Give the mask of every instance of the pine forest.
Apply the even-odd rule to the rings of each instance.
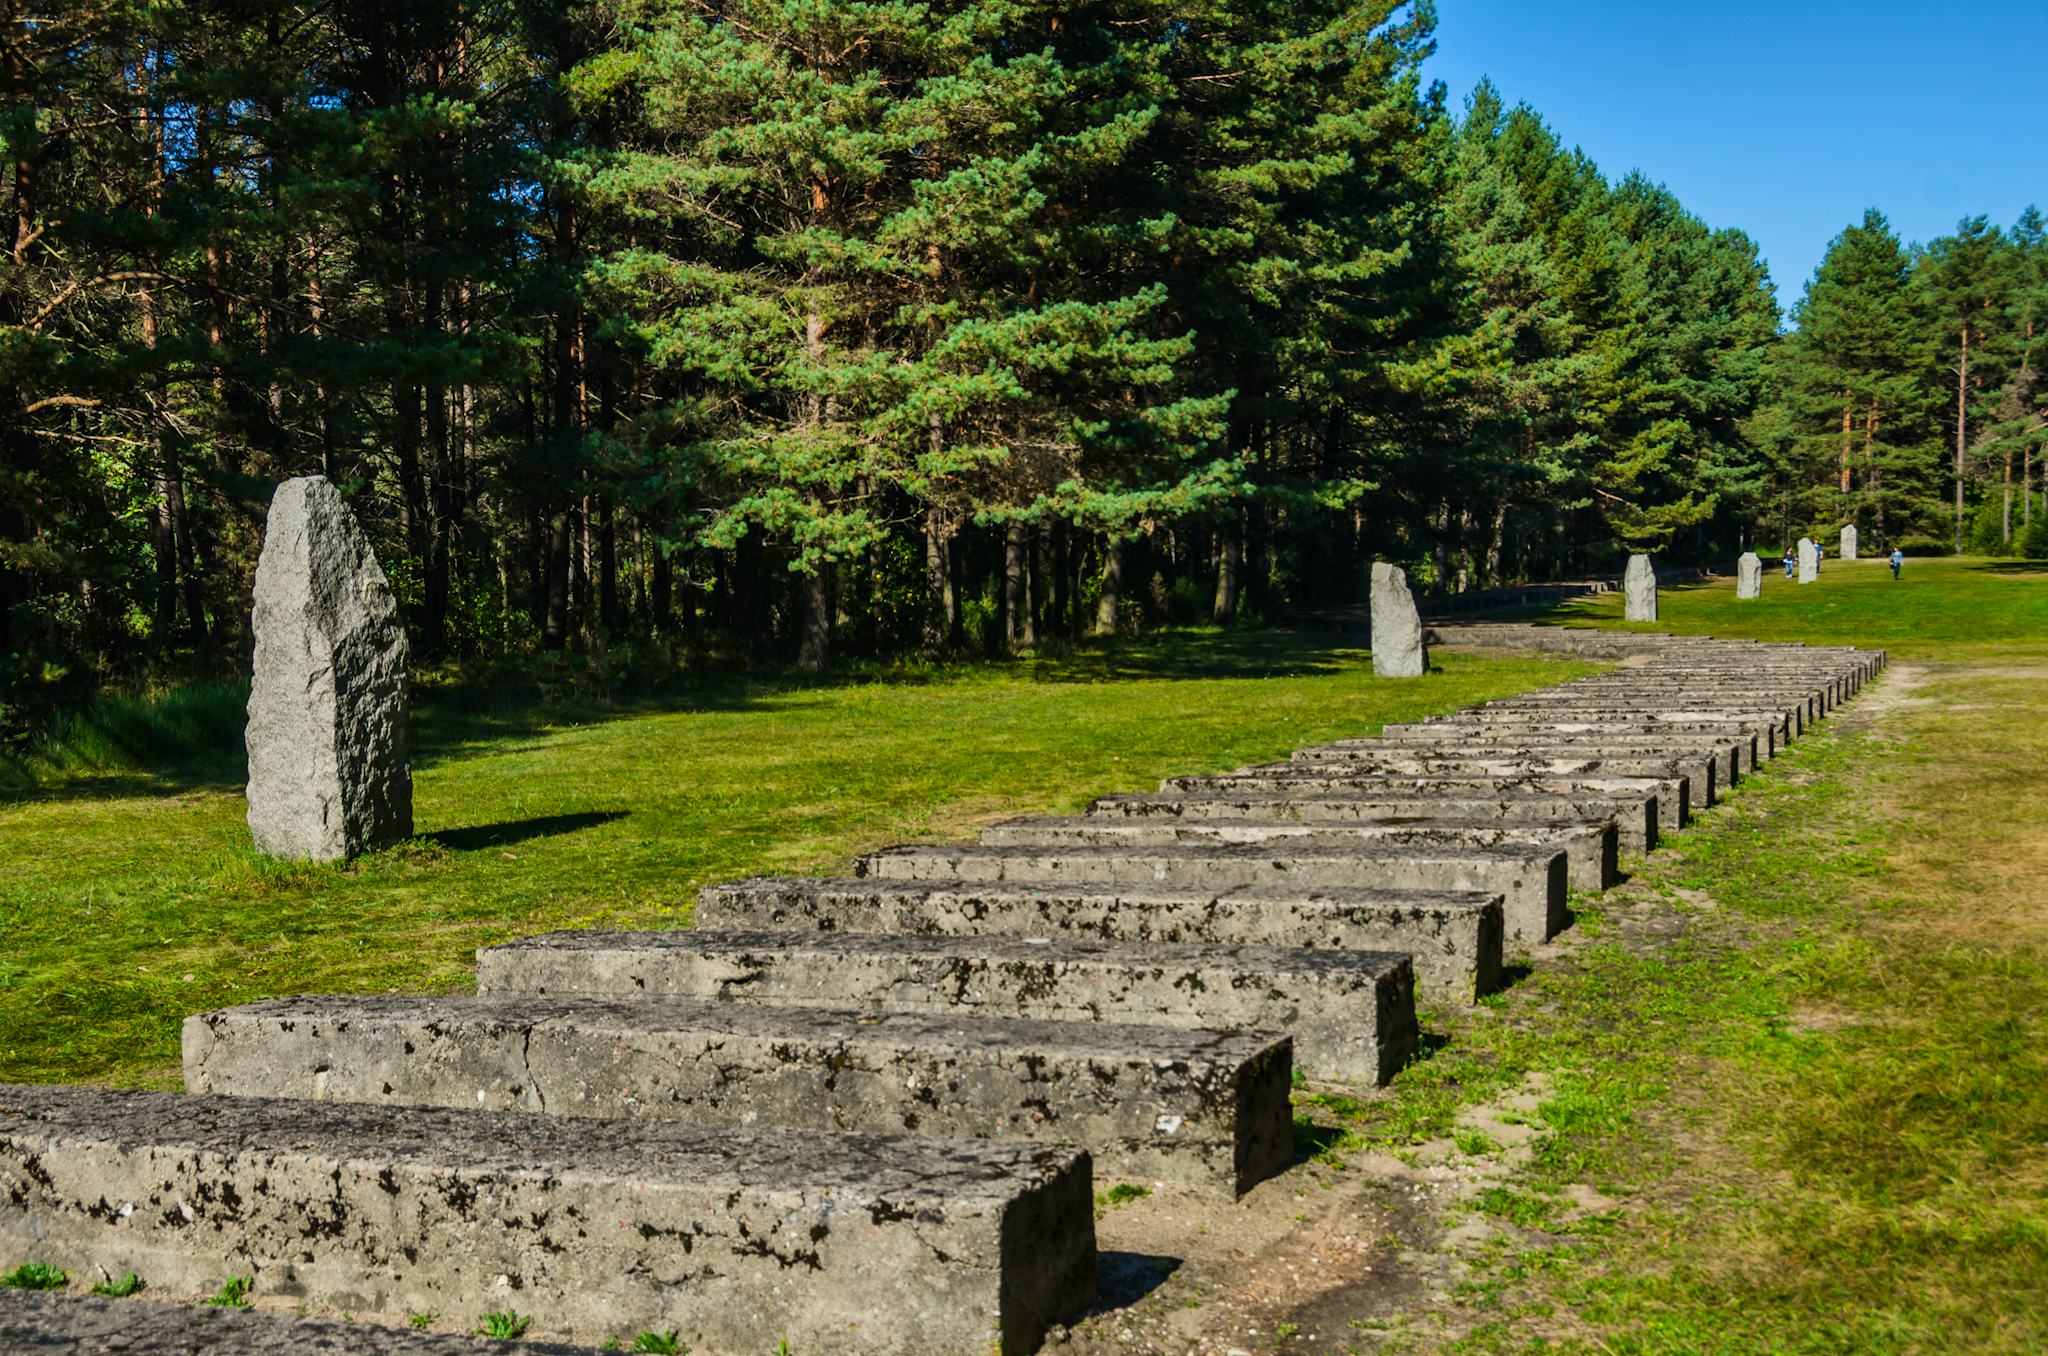
[[[756,662],[819,669],[854,660],[1013,653],[1095,631],[1271,618],[1356,600],[1367,560],[1394,559],[1434,593],[1611,571],[1628,549],[1705,564],[1857,524],[1867,551],[2048,555],[2042,460],[2048,436],[2048,221],[1967,219],[1940,240],[1904,241],[1875,208],[1841,232],[1811,280],[1772,280],[1739,223],[1707,224],[1645,172],[1603,172],[1508,89],[1449,90],[1424,78],[1433,7],[1382,0],[600,0],[344,0],[258,4],[243,0],[0,0],[0,136],[8,213],[0,285],[0,732],[16,740],[110,686],[246,671],[250,582],[270,492],[282,477],[325,473],[372,532],[422,661]]]

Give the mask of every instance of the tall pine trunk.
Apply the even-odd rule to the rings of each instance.
[[[1110,537],[1105,543],[1100,593],[1092,632],[1097,635],[1112,635],[1117,631],[1120,618],[1121,588],[1125,547],[1123,541]]]
[[[1019,639],[1021,645],[1027,649],[1035,648],[1038,642],[1038,615],[1042,600],[1044,574],[1044,545],[1045,535],[1043,525],[1034,525],[1026,533],[1023,606]]]
[[[2013,460],[2009,447],[2003,455],[2002,482],[2002,547],[2010,548],[2012,537],[2012,518]]]
[[[829,660],[831,619],[829,590],[826,566],[820,563],[817,567],[803,571],[801,575],[801,609],[798,666],[806,671],[819,672],[825,669]]]
[[[1244,529],[1241,515],[1235,513],[1219,534],[1217,557],[1217,577],[1212,609],[1212,620],[1219,625],[1227,625],[1238,617],[1244,560]]]
[[[1841,441],[1839,459],[1839,492],[1845,504],[1851,491],[1851,454],[1853,435],[1853,408],[1845,404],[1841,417]]]
[[[1966,407],[1970,332],[1967,323],[1961,329],[1954,464],[1954,554],[1963,554],[1964,538],[1964,488],[1966,467],[1967,411]]]
[[[600,621],[608,632],[617,635],[621,623],[615,514],[609,496],[599,497],[598,508],[600,525],[598,535],[598,592]]]
[[[1005,526],[1003,568],[1003,646],[1006,653],[1016,653],[1027,625],[1023,615],[1026,604],[1024,578],[1025,529],[1020,521],[1012,519]]]
[[[657,635],[667,635],[672,629],[673,564],[669,553],[658,540],[650,544],[651,559],[648,592],[648,625],[651,632]]]
[[[1072,636],[1074,632],[1072,616],[1073,574],[1070,561],[1071,551],[1071,533],[1064,521],[1053,525],[1050,552],[1051,593],[1048,622],[1049,629],[1062,636]]]
[[[566,508],[554,513],[548,524],[548,545],[545,562],[547,589],[543,642],[547,649],[559,651],[566,647],[569,633],[571,530],[570,515]]]
[[[950,635],[951,586],[947,555],[948,536],[942,513],[936,506],[926,509],[923,534],[925,553],[926,583],[926,604],[923,633],[923,644],[926,653],[937,654],[946,648]]]

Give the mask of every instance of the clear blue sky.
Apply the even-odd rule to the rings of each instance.
[[[1685,205],[1715,227],[1739,227],[1758,242],[1786,308],[1797,300],[1832,237],[1876,205],[1909,242],[1946,234],[1963,216],[1983,214],[2006,226],[2031,202],[2048,211],[2048,0],[1966,0],[1948,5],[1887,0],[1728,0],[1706,5],[1663,0],[1439,0],[1438,50],[1424,74],[1445,83],[1456,112],[1482,76],[1491,76],[1507,102],[1533,104],[1567,145],[1578,145],[1614,180],[1635,168],[1670,187]]]

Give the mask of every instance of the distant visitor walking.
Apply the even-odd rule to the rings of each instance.
[[[1904,559],[1903,552],[1899,547],[1895,546],[1889,554],[1889,563],[1892,575],[1895,581],[1899,578]]]
[[[1789,579],[1794,577],[1796,562],[1795,551],[1789,546],[1784,553],[1783,560],[1784,576]]]

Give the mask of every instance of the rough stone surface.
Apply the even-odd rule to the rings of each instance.
[[[1350,823],[1428,826],[1442,820],[1508,824],[1565,824],[1614,822],[1622,850],[1639,855],[1654,848],[1657,834],[1657,803],[1653,791],[1630,796],[1592,794],[1562,786],[1552,793],[1500,792],[1484,796],[1466,788],[1425,783],[1419,786],[1351,795],[1300,795],[1242,793],[1213,795],[1119,795],[1099,798],[1089,809],[1090,816],[1166,821],[1253,820],[1305,825]]]
[[[1567,920],[1568,863],[1561,849],[1523,846],[1306,845],[1276,844],[1165,845],[1142,848],[1111,846],[1031,847],[910,845],[882,850],[856,858],[856,873],[870,878],[955,883],[1151,884],[1201,889],[1268,888],[1299,884],[1319,887],[1478,892],[1502,897],[1507,940],[1540,943],[1564,928]]]
[[[1553,787],[1578,792],[1636,791],[1639,787],[1658,799],[1658,824],[1685,827],[1690,821],[1690,785],[1684,777],[1631,775],[1613,771],[1563,774],[1532,769],[1502,771],[1375,769],[1362,764],[1309,766],[1290,764],[1204,777],[1169,778],[1162,782],[1159,795],[1233,795],[1342,797],[1450,791],[1459,794],[1531,794]]]
[[[1842,560],[1858,560],[1858,529],[1853,525],[1846,525],[1841,529],[1839,555]]]
[[[1405,570],[1381,561],[1371,565],[1370,614],[1370,647],[1374,674],[1381,677],[1417,677],[1427,672],[1428,665],[1424,629],[1414,595]]]
[[[1248,843],[1336,851],[1410,844],[1428,848],[1526,846],[1560,850],[1566,854],[1569,884],[1575,889],[1598,891],[1618,882],[1618,835],[1612,821],[1576,824],[1508,825],[1497,822],[1443,820],[1394,824],[1283,824],[1267,820],[1174,822],[1090,817],[1025,817],[992,825],[981,834],[983,844],[1013,846],[1126,845],[1147,847],[1180,844]]]
[[[862,1012],[725,1003],[715,1000],[368,995],[276,999],[193,1016],[184,1027],[184,1075],[190,1092],[673,1121],[746,1133],[766,1128],[1049,1142],[1086,1148],[1104,1175],[1167,1180],[1235,1195],[1282,1168],[1291,1156],[1290,1045],[1285,1035],[951,1014]]]
[[[1473,710],[1483,713],[1506,712],[1540,713],[1579,719],[1593,719],[1605,716],[1662,719],[1707,715],[1716,717],[1745,716],[1782,725],[1788,737],[1796,737],[1817,714],[1812,696],[1794,694],[1789,690],[1769,690],[1737,697],[1676,690],[1662,696],[1630,695],[1619,692],[1579,694],[1569,698],[1528,697],[1484,705]]]
[[[1654,622],[1658,620],[1657,580],[1651,558],[1643,553],[1629,556],[1624,574],[1625,620],[1639,622]]]
[[[206,1296],[232,1274],[252,1277],[255,1297],[398,1322],[421,1310],[469,1327],[510,1303],[573,1342],[671,1328],[696,1352],[760,1353],[764,1334],[786,1337],[793,1350],[923,1355],[936,1351],[1028,1353],[1046,1328],[1090,1300],[1095,1273],[1091,1171],[1086,1153],[1048,1145],[703,1128],[650,1122],[52,1087],[0,1087],[0,1256],[33,1256],[78,1275],[137,1273],[161,1297]]]
[[[1346,741],[1297,751],[1293,758],[1301,762],[1321,762],[1363,751],[1366,755],[1389,749],[1471,754],[1531,756],[1568,755],[1643,757],[1669,752],[1684,757],[1695,753],[1715,759],[1716,785],[1726,787],[1754,766],[1757,736],[1740,731],[1620,733],[1600,729],[1578,732],[1531,729],[1450,726],[1433,735],[1383,736],[1372,740]]]
[[[254,668],[248,708],[248,821],[258,849],[278,857],[319,860],[347,859],[379,845],[411,836],[412,803],[407,724],[407,644],[394,597],[364,535],[337,490],[321,476],[284,481],[274,496],[254,581]]]
[[[1109,943],[1084,938],[694,931],[556,932],[479,951],[477,989],[487,996],[682,998],[880,1012],[945,1013],[1290,1033],[1296,1067],[1312,1078],[1383,1083],[1411,1058],[1417,1041],[1412,960],[1403,953],[1249,946]]]
[[[1886,652],[1847,647],[1801,646],[1645,633],[1631,633],[1501,622],[1437,622],[1430,627],[1437,643],[1554,652],[1628,663],[1631,676],[1650,676],[1669,665],[1704,665],[1733,672],[1748,673],[1770,670],[1787,673],[1834,671],[1866,680],[1883,670]]]
[[[163,1303],[144,1298],[108,1299],[89,1296],[0,1289],[0,1351],[12,1356],[284,1356],[591,1356],[594,1348],[547,1341],[506,1342],[461,1335],[304,1317],[286,1313]]]
[[[1802,537],[1797,544],[1797,583],[1808,584],[1816,581],[1819,569],[1818,546],[1811,538]]]
[[[1591,747],[1554,746],[1520,750],[1469,745],[1407,747],[1391,744],[1371,749],[1347,750],[1316,761],[1304,760],[1276,766],[1275,770],[1296,769],[1303,775],[1338,775],[1347,767],[1370,771],[1422,774],[1449,773],[1550,776],[1607,775],[1673,777],[1687,781],[1692,805],[1712,806],[1719,788],[1714,776],[1715,758],[1664,751],[1651,754],[1604,752]]]
[[[1754,551],[1742,553],[1737,562],[1736,597],[1742,600],[1756,599],[1761,596],[1763,576],[1762,562]]]
[[[1152,885],[938,883],[871,879],[763,879],[708,886],[699,895],[697,918],[699,928],[752,931],[784,930],[966,936],[1075,937],[1134,943],[1191,943],[1401,952],[1411,955],[1418,992],[1439,1001],[1470,1001],[1498,986],[1502,961],[1503,903],[1497,894],[1445,891],[1392,891],[1292,885],[1276,889],[1246,888],[1211,890]]]
[[[1495,739],[1513,736],[1532,740],[1546,738],[1610,738],[1627,741],[1670,736],[1697,739],[1720,739],[1741,749],[1740,771],[1748,771],[1756,761],[1777,755],[1783,727],[1782,719],[1764,720],[1741,713],[1640,713],[1577,717],[1568,711],[1532,712],[1507,710],[1467,712],[1456,718],[1383,726],[1381,739],[1409,744],[1472,736]]]

